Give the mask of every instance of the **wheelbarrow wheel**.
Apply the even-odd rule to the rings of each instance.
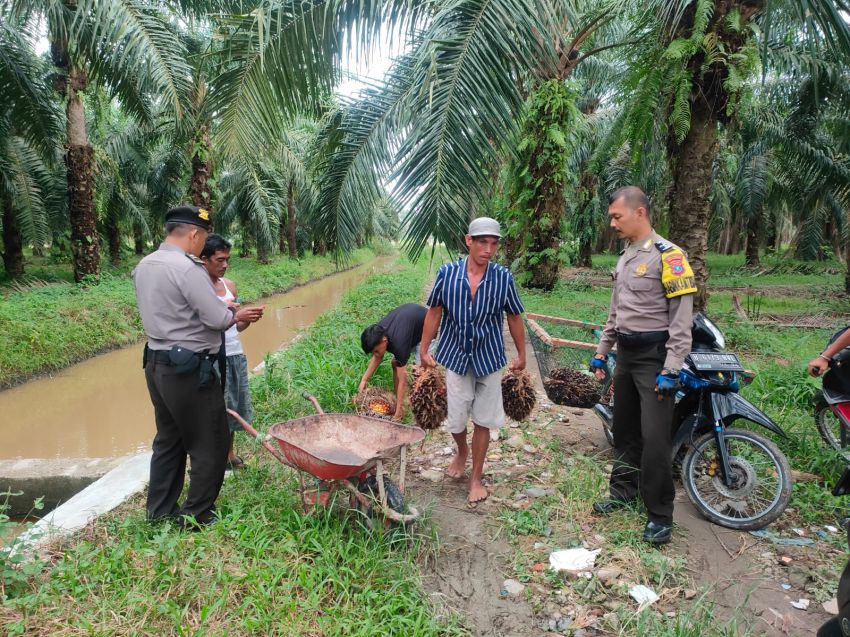
[[[375,475],[369,475],[366,479],[360,482],[357,489],[375,503],[372,506],[366,507],[356,500],[356,508],[367,516],[368,519],[383,519],[379,503],[377,504],[380,498],[377,479]],[[405,514],[406,510],[402,493],[396,483],[384,476],[384,487],[389,508],[398,513]],[[400,523],[391,522],[390,526],[402,526]]]

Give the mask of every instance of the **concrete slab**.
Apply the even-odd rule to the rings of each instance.
[[[92,519],[112,510],[143,489],[148,483],[151,453],[144,453],[127,458],[120,464],[48,514],[19,537],[18,550],[45,542],[55,538],[68,535],[82,528]]]
[[[10,497],[9,502],[11,508],[9,514],[13,516],[25,516],[31,511],[33,502],[36,498],[43,498],[44,507],[42,513],[51,511],[62,502],[66,501],[126,460],[129,456],[116,458],[23,459],[0,460],[0,492],[9,491],[23,494]]]

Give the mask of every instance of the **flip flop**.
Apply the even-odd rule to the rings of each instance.
[[[246,465],[244,461],[241,457],[237,456],[232,460],[228,460],[225,469],[227,471],[232,471],[237,470],[244,469]]]

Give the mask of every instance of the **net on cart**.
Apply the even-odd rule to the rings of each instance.
[[[604,387],[588,370],[588,363],[596,348],[601,328],[598,324],[530,313],[527,317],[530,337],[547,395],[556,404],[578,407],[589,407],[600,401]]]

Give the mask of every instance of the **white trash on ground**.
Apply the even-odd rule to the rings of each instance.
[[[630,596],[640,605],[651,605],[661,598],[651,589],[643,585],[635,585],[629,589]]]
[[[564,550],[556,551],[550,554],[549,558],[550,566],[556,571],[567,571],[573,573],[578,573],[583,571],[587,571],[593,568],[597,556],[601,551],[601,549],[589,550],[582,548],[575,548]]]

